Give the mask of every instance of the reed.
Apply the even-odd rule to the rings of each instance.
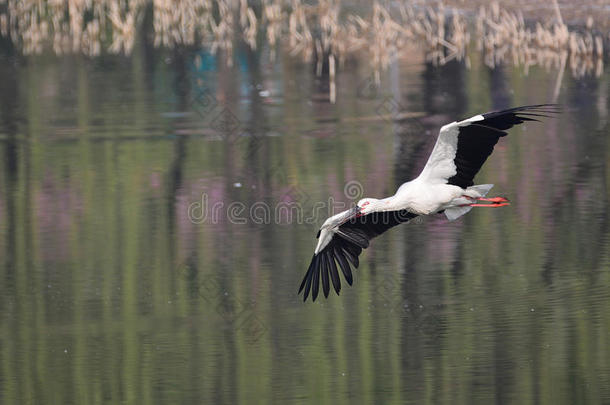
[[[104,52],[129,54],[132,50],[146,12],[152,7],[154,43],[158,47],[193,46],[207,46],[212,52],[223,51],[227,65],[231,65],[233,49],[238,38],[254,50],[262,37],[267,43],[274,59],[276,49],[284,49],[291,55],[316,64],[316,70],[321,75],[323,62],[343,65],[348,57],[361,56],[370,61],[371,67],[378,74],[397,58],[409,57],[415,48],[420,50],[430,62],[441,65],[455,59],[469,64],[468,54],[470,47],[481,53],[486,64],[492,66],[508,63],[523,66],[526,72],[532,66],[562,69],[568,66],[574,76],[602,73],[604,53],[603,32],[595,28],[591,17],[583,27],[572,29],[564,23],[556,1],[553,15],[534,21],[526,21],[522,12],[505,10],[496,3],[481,6],[471,19],[460,7],[445,7],[442,3],[429,5],[412,2],[391,6],[376,2],[362,13],[345,12],[340,0],[320,0],[312,4],[297,0],[185,0],[181,1],[161,0],[0,0],[0,35],[9,38],[25,54],[37,54],[48,48],[57,54],[78,53],[94,56]]]
[[[476,21],[477,33],[477,49],[485,54],[485,63],[492,67],[498,64],[510,62],[516,65],[522,65],[527,70],[531,66],[538,65],[560,69],[564,66],[567,60],[574,76],[579,77],[594,71],[597,76],[601,75],[603,68],[603,59],[604,53],[602,36],[593,34],[591,21],[584,32],[571,31],[563,20],[557,2],[555,2],[556,17],[546,22],[536,22],[533,28],[528,27],[521,12],[513,13],[501,8],[495,3],[487,7],[481,7],[477,15]]]

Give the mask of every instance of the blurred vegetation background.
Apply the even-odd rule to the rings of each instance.
[[[603,68],[608,48],[607,3],[591,1],[578,6],[567,3],[412,3],[236,1],[4,1],[0,5],[0,403],[463,403],[604,404],[610,400],[610,228],[607,208],[610,196],[609,73]],[[493,109],[554,101],[566,109],[560,117],[513,130],[500,144],[477,180],[496,183],[493,191],[512,199],[508,209],[474,211],[456,223],[433,218],[392,230],[364,253],[353,287],[344,287],[341,296],[303,305],[295,293],[315,244],[314,235],[326,212],[312,225],[284,219],[270,224],[190,221],[188,208],[205,194],[211,204],[296,202],[308,213],[316,202],[354,202],[343,193],[346,182],[359,180],[367,196],[386,196],[421,170],[442,124]]]

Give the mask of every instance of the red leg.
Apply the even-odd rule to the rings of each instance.
[[[511,204],[507,202],[505,203],[500,203],[484,204],[472,203],[474,204],[469,204],[466,206],[475,207],[500,207],[509,205]]]
[[[496,197],[488,198],[480,197],[482,198],[477,198],[477,200],[484,201],[486,201],[494,203],[504,203],[509,201],[509,200],[503,197]]]

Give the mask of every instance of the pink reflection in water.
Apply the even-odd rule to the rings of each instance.
[[[41,247],[43,260],[60,261],[68,260],[72,255],[70,247],[70,242],[78,231],[78,224],[83,214],[83,205],[82,192],[76,184],[68,182],[67,179],[59,180],[47,172],[40,188],[35,191],[34,196],[35,205],[34,210],[39,234],[42,240]]]

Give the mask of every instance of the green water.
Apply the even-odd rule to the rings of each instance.
[[[474,54],[471,69],[457,62],[439,68],[422,63],[397,62],[381,75],[381,86],[371,86],[367,62],[349,63],[338,72],[336,105],[328,101],[328,77],[315,78],[314,67],[281,54],[271,63],[266,52],[238,51],[233,69],[204,52],[162,51],[139,46],[131,57],[20,57],[5,53],[0,59],[0,398],[2,404],[201,404],[271,403],[454,404],[492,403],[599,404],[610,402],[610,250],[608,204],[610,195],[609,74],[577,80],[566,74],[560,84],[558,101],[565,106],[562,116],[515,128],[498,146],[476,181],[496,184],[491,194],[509,197],[512,206],[499,209],[476,209],[453,224],[438,216],[398,227],[379,238],[364,253],[352,287],[344,285],[341,296],[305,303],[295,294],[315,246],[315,231],[327,215],[327,204],[352,203],[361,189],[367,197],[392,195],[398,185],[420,173],[441,124],[498,108],[551,101],[559,73],[542,69],[486,68]],[[274,215],[278,203],[296,203],[303,215]],[[249,216],[255,206],[270,208],[271,218]],[[397,111],[411,114],[409,119],[393,120]],[[345,195],[346,183],[357,187],[355,195]]]

